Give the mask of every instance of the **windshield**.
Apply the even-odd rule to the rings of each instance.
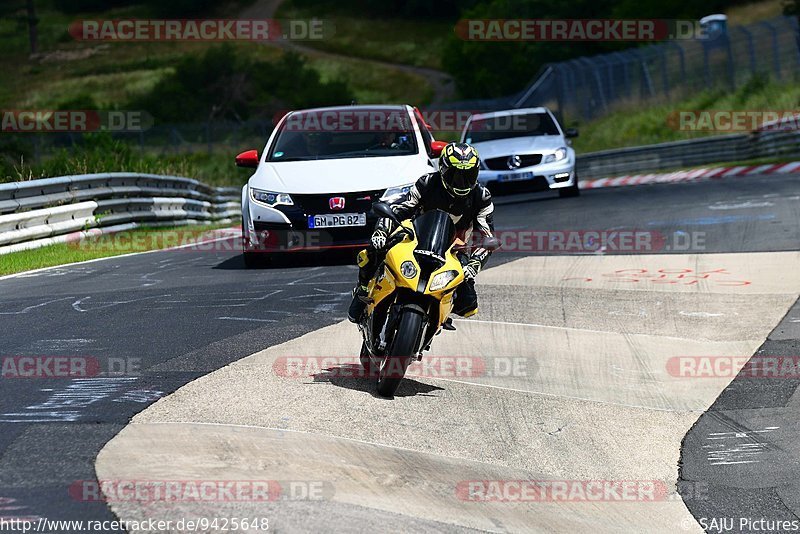
[[[418,149],[410,117],[404,110],[366,109],[361,108],[354,110],[324,110],[294,113],[283,123],[269,154],[268,160],[272,162],[371,157],[403,156],[417,154]]]
[[[453,243],[456,234],[455,227],[450,216],[446,213],[440,210],[431,210],[421,215],[414,220],[414,226],[418,242],[416,251],[434,258],[442,262],[445,261],[446,254]]]
[[[509,138],[550,135],[560,135],[558,128],[551,116],[547,113],[540,113],[502,115],[481,119],[472,119],[465,138],[466,143],[474,143]]]

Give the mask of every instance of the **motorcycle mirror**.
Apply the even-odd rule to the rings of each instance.
[[[389,219],[397,225],[399,226],[401,224],[399,220],[395,214],[391,209],[389,205],[383,202],[375,202],[372,207],[374,213],[378,215]]]
[[[485,238],[483,244],[483,248],[488,249],[486,250],[492,251],[497,250],[501,245],[500,240],[493,236]]]

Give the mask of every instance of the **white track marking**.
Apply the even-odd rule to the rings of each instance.
[[[44,302],[40,304],[29,306],[18,311],[12,312],[0,312],[0,315],[18,315],[28,313],[30,310],[38,308],[57,302],[68,300],[75,298],[76,297],[70,296]]]
[[[224,316],[222,317],[217,317],[218,320],[226,320],[241,321],[264,322],[269,322],[273,323],[279,321],[272,319],[262,319],[254,318],[232,317]]]

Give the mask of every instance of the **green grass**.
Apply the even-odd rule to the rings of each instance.
[[[0,275],[5,275],[43,268],[137,252],[164,249],[173,244],[181,244],[190,240],[202,240],[206,232],[231,225],[199,225],[164,228],[150,228],[146,227],[118,234],[109,234],[75,243],[53,245],[31,250],[0,255]]]
[[[0,107],[5,109],[56,108],[64,103],[89,101],[101,108],[118,107],[133,97],[144,94],[173,69],[173,65],[182,57],[201,54],[218,43],[176,42],[77,42],[67,32],[70,22],[84,18],[118,18],[144,16],[134,8],[117,9],[98,14],[64,15],[52,9],[47,1],[37,1],[41,52],[34,58],[29,57],[26,25],[10,18],[0,19],[0,68],[13,75],[5,77],[0,86]],[[432,91],[424,78],[389,67],[376,67],[357,58],[337,60],[315,57],[311,53],[310,63],[326,80],[339,77],[349,85],[361,103],[402,102],[422,104],[430,100]],[[422,44],[414,37],[415,54],[426,53],[428,58],[389,57],[407,46],[408,37],[401,39],[400,35],[412,29],[404,26],[410,22],[399,22],[395,29],[394,23],[384,22],[380,32],[397,36],[394,48],[386,49],[385,60],[402,63],[406,62],[433,65],[439,48]],[[375,32],[366,21],[359,21],[355,33],[346,24],[340,27],[338,41],[362,38],[365,49],[384,48],[380,41],[373,41],[363,31]],[[279,48],[256,43],[238,42],[234,46],[261,59],[274,60],[285,52]],[[352,49],[341,53],[358,56],[358,50]],[[439,31],[429,28],[432,35],[441,35]],[[234,17],[232,11],[225,16]]]
[[[433,94],[433,90],[424,78],[415,74],[404,72],[394,68],[367,64],[363,60],[353,59],[336,59],[328,57],[316,57],[312,55],[309,58],[309,65],[321,74],[322,82],[331,79],[340,79],[347,80],[348,85],[353,92],[359,104],[389,104],[393,103],[419,106],[429,102]]]
[[[448,37],[454,30],[453,23],[441,21],[367,18],[358,17],[351,14],[332,12],[328,9],[297,8],[289,0],[280,6],[277,16],[282,19],[306,19],[314,17],[321,18],[333,27],[332,34],[323,39],[304,41],[304,45],[325,51],[355,57],[437,69],[441,69],[441,54]]]
[[[221,186],[242,186],[251,175],[248,171],[235,167],[233,160],[237,149],[231,148],[229,153],[216,152],[208,153],[199,151],[191,154],[168,155],[146,154],[134,157],[129,163],[121,164],[112,157],[99,160],[81,153],[58,156],[39,165],[30,165],[23,160],[0,176],[0,183],[20,181],[51,177],[106,172],[129,172],[179,176],[196,179],[210,185]]]
[[[584,124],[572,123],[580,128],[580,137],[574,140],[573,145],[578,153],[585,153],[623,147],[643,145],[702,137],[715,134],[715,132],[687,132],[674,129],[666,122],[671,112],[678,110],[696,111],[706,110],[797,110],[800,105],[800,86],[796,83],[779,83],[756,78],[732,93],[715,90],[705,91],[679,102],[654,104],[646,108],[620,109],[601,118]]]
[[[52,82],[47,88],[38,87],[28,92],[20,105],[25,109],[50,109],[58,106],[68,100],[90,95],[94,103],[101,109],[106,109],[127,101],[133,97],[145,94],[152,89],[164,75],[174,71],[170,67],[161,69],[139,70],[68,78]]]

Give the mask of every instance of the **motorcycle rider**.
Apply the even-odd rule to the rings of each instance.
[[[473,231],[478,230],[483,238],[492,237],[494,208],[490,192],[477,182],[480,160],[476,149],[468,144],[452,142],[446,145],[441,153],[439,171],[424,175],[411,188],[404,199],[390,205],[399,220],[409,219],[417,214],[438,208],[449,213],[456,227],[457,236],[467,243]],[[358,284],[353,292],[353,299],[349,308],[348,319],[356,324],[365,310],[369,281],[374,275],[382,259],[383,250],[394,225],[390,219],[380,219],[371,237],[370,247],[358,254],[359,272]],[[474,287],[474,279],[486,263],[492,252],[478,245],[468,254],[458,253],[466,279],[455,291],[453,312],[467,318],[477,313],[477,294]],[[447,329],[454,329],[449,323]]]

